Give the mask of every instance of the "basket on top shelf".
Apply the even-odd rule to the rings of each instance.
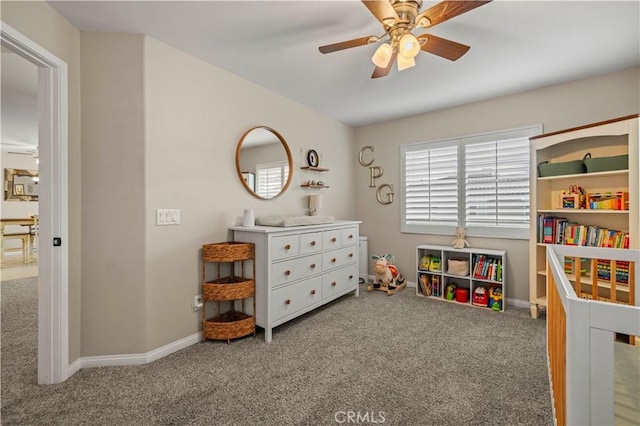
[[[232,339],[255,333],[255,316],[245,312],[245,299],[253,297],[253,314],[255,314],[255,261],[255,247],[253,243],[231,242],[204,244],[202,250],[202,292],[203,306],[202,311],[203,341],[208,339],[219,340],[227,340],[227,344]],[[207,280],[206,269],[206,263],[217,263],[216,272],[216,278]],[[207,318],[206,308],[208,301],[217,301],[216,315],[211,318]],[[221,304],[226,301],[231,303],[228,311],[223,312]],[[236,301],[240,301],[241,309],[236,311]],[[246,266],[247,261],[251,263],[250,270]],[[250,277],[246,276],[250,272]]]

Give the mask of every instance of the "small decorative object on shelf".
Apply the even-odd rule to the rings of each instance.
[[[312,149],[307,152],[307,162],[310,167],[318,167],[319,163],[319,158],[318,153],[314,150]]]
[[[230,242],[203,244],[202,253],[202,297],[203,301],[202,314],[203,342],[208,339],[225,340],[229,343],[233,339],[255,333],[256,322],[255,317],[255,248],[254,243]],[[207,263],[216,263],[216,277],[212,279],[207,279]],[[207,302],[216,301],[215,316],[209,317],[207,313]],[[245,301],[248,297],[253,299],[253,305],[252,314],[245,313]],[[225,308],[221,302],[228,302],[229,306]],[[250,268],[245,267],[246,262],[251,264]],[[238,301],[241,309],[237,310]],[[250,277],[246,276],[250,273]]]
[[[571,185],[568,191],[563,191],[560,197],[560,207],[564,209],[566,208],[571,209],[582,209],[586,208],[586,197],[585,192],[583,188],[577,185]]]
[[[495,311],[501,311],[502,309],[503,298],[501,289],[498,287],[490,287],[489,292],[489,298],[491,299],[490,306],[491,304],[491,309]]]
[[[622,191],[616,191],[618,192],[590,193],[587,194],[587,208],[597,210],[629,210],[629,193]]]
[[[478,286],[474,291],[473,297],[472,301],[473,305],[484,307],[487,307],[489,303],[489,295],[486,287],[482,286]]]
[[[466,234],[466,230],[462,227],[458,227],[457,229],[456,227],[456,237],[454,241],[453,242],[453,247],[457,249],[461,249],[465,247],[469,247],[470,246],[468,242],[465,238]]]

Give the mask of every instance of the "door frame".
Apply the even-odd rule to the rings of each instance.
[[[39,161],[39,227],[38,260],[39,282],[38,311],[38,384],[51,384],[63,382],[69,377],[69,351],[68,302],[69,298],[68,279],[68,71],[65,62],[3,22],[0,22],[0,43],[38,67]],[[62,245],[54,247],[53,238],[61,238]]]

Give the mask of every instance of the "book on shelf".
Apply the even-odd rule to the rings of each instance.
[[[628,248],[629,244],[629,236],[628,232],[608,229],[593,225],[586,225],[568,221],[568,219],[559,217],[543,215],[539,215],[537,223],[538,225],[538,243],[599,247],[622,248]]]
[[[478,254],[474,256],[474,266],[472,276],[475,278],[502,282],[502,266],[501,259],[499,259],[482,254]]]

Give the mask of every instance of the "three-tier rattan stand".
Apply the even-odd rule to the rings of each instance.
[[[228,345],[232,339],[256,333],[255,310],[255,248],[254,243],[230,242],[203,244],[202,255],[202,293],[203,305],[202,312],[203,342],[208,339],[217,340],[227,340]],[[207,281],[207,263],[217,263],[216,269],[217,273],[215,278]],[[207,318],[207,302],[217,302],[215,316]],[[245,306],[245,298],[253,298],[253,309],[251,315],[246,313]],[[246,276],[251,271],[251,277]],[[250,262],[250,267],[245,266]],[[240,310],[236,309],[241,304]]]

